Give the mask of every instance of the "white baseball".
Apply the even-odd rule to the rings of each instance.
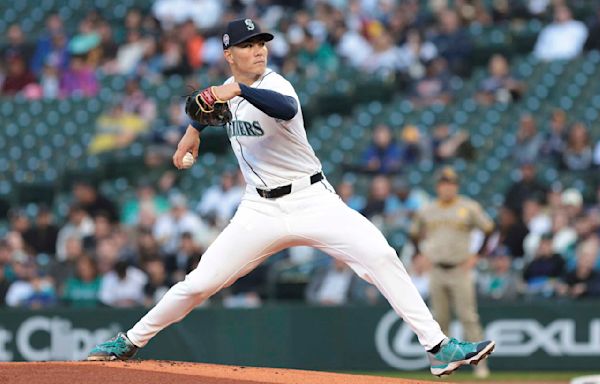
[[[189,153],[186,153],[182,161],[183,165],[183,168],[186,169],[190,168],[195,162],[194,155],[193,157],[192,153],[188,152]]]

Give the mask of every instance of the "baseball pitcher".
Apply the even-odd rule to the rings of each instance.
[[[185,110],[192,120],[173,157],[174,166],[181,169],[191,166],[189,151],[197,159],[201,132],[208,125],[224,125],[247,184],[246,192],[237,211],[229,224],[206,251],[197,268],[188,274],[184,280],[173,286],[157,305],[129,330],[95,347],[88,356],[88,360],[127,360],[164,328],[183,319],[190,311],[212,295],[248,273],[271,255],[288,247],[305,245],[318,248],[349,265],[360,277],[375,285],[387,299],[395,311],[409,324],[430,357],[432,374],[440,376],[448,374],[465,364],[475,364],[489,355],[495,346],[493,341],[469,343],[446,337],[424,303],[396,253],[376,227],[364,217],[344,204],[321,171],[321,164],[308,142],[298,97],[292,85],[280,75],[267,67],[267,41],[273,40],[273,35],[262,31],[251,18],[231,21],[222,37],[224,55],[233,75],[223,85],[210,87],[193,93],[188,98]]]

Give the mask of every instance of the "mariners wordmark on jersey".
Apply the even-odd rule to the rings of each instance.
[[[226,127],[227,133],[230,138],[234,136],[264,136],[264,131],[258,121],[248,122],[246,121],[236,120],[227,124]]]

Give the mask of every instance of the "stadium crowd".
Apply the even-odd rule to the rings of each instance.
[[[218,23],[244,15],[256,18],[278,36],[270,47],[271,65],[284,74],[310,74],[323,69],[333,71],[346,64],[371,74],[403,76],[410,84],[408,95],[417,107],[453,102],[452,77],[470,75],[472,43],[465,29],[470,25],[496,25],[520,19],[546,20],[532,54],[540,60],[571,60],[585,48],[600,49],[600,9],[585,22],[574,20],[564,1],[493,2],[491,7],[478,0],[456,0],[451,10],[444,1],[338,0],[276,1],[156,0],[150,10],[130,9],[121,23],[111,23],[98,8],[87,13],[75,30],[69,30],[58,13],[47,17],[44,31],[32,42],[17,23],[8,27],[0,59],[0,96],[42,98],[94,97],[100,90],[99,76],[127,75],[125,93],[97,120],[97,133],[89,144],[90,153],[106,152],[142,140],[173,149],[187,123],[179,102],[169,105],[168,116],[158,116],[157,100],[140,90],[140,78],[159,83],[173,74],[191,78],[200,71],[218,77],[224,74]],[[72,185],[72,201],[65,219],[55,218],[51,207],[38,206],[34,218],[18,207],[10,210],[8,231],[0,240],[0,306],[42,308],[63,305],[76,307],[153,305],[171,285],[196,266],[203,253],[233,215],[245,188],[239,172],[223,173],[220,183],[205,191],[200,201],[191,203],[178,189],[171,170],[156,180],[139,179],[136,191],[118,201],[109,199],[92,183],[81,179]],[[514,299],[518,297],[575,298],[600,296],[600,185],[593,197],[587,199],[570,185],[546,185],[536,178],[536,160],[547,159],[560,171],[597,172],[600,162],[600,143],[589,142],[590,126],[570,119],[567,111],[557,108],[548,123],[530,115],[522,115],[511,161],[519,168],[519,177],[505,193],[503,205],[497,208],[495,231],[478,261],[478,293],[487,299]],[[433,200],[426,191],[407,182],[401,171],[427,158],[438,164],[450,164],[459,156],[468,160],[474,152],[467,132],[450,124],[438,124],[429,134],[410,124],[398,129],[381,124],[373,128],[372,143],[351,168],[372,176],[368,196],[355,194],[353,178],[342,178],[336,188],[342,199],[386,232],[408,232],[414,213]],[[351,302],[382,303],[379,293],[352,273],[348,268],[311,249],[293,248],[274,257],[210,301],[228,306],[259,306],[264,300],[284,298],[285,282],[303,275],[303,297],[312,304],[335,305]],[[489,60],[489,73],[472,96],[484,106],[499,102],[518,102],[527,88],[511,71],[509,60],[498,53]],[[428,297],[428,260],[413,256],[408,243],[400,252],[422,296]],[[552,128],[542,135],[536,127],[543,124]],[[153,126],[158,117],[168,124]]]

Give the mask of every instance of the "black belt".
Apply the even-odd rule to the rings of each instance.
[[[459,266],[461,264],[457,264],[441,263],[435,263],[436,266],[442,269],[449,270],[449,269],[453,269]]]
[[[292,184],[287,185],[276,188],[269,190],[265,190],[257,188],[256,189],[258,193],[261,197],[269,199],[278,198],[286,195],[292,193]],[[310,183],[311,185],[320,181],[325,178],[322,172],[317,172],[319,173],[313,174],[310,178]]]

